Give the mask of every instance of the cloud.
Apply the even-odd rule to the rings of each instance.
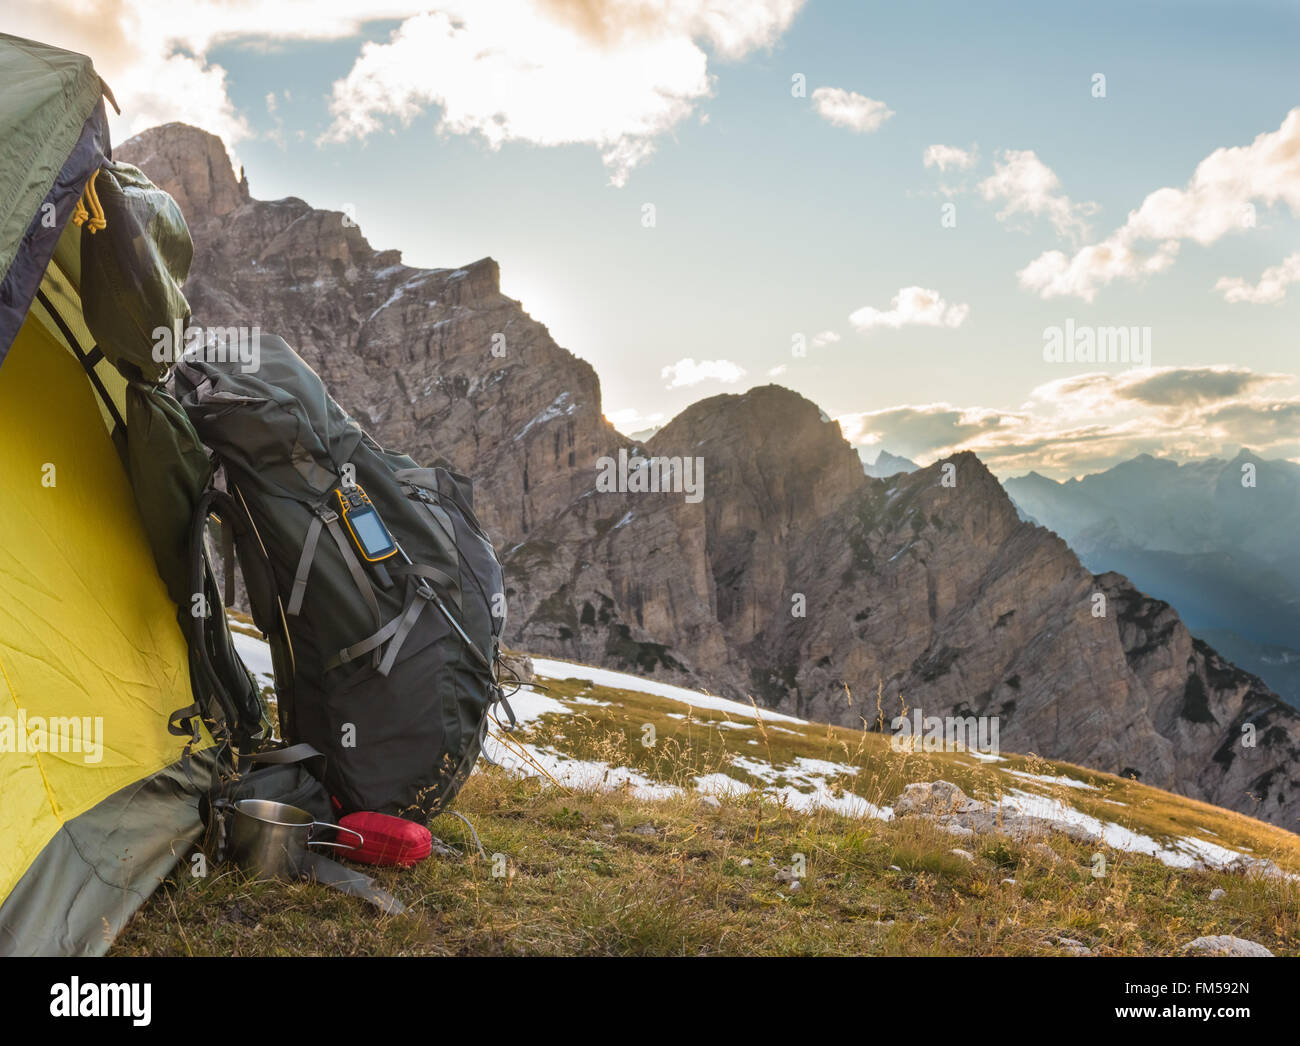
[[[1261,403],[1235,402],[1217,407],[1205,415],[1205,424],[1227,437],[1228,442],[1270,452],[1276,455],[1288,455],[1294,460],[1300,457],[1300,397]]]
[[[1257,372],[1245,367],[1220,365],[1216,366],[1147,368],[1075,375],[1038,386],[1031,395],[1031,401],[1052,406],[1055,410],[1085,416],[1117,411],[1136,405],[1174,411],[1252,396],[1268,386],[1293,381],[1293,376],[1288,374]]]
[[[1193,368],[1164,368],[1148,372],[1127,372],[1118,390],[1122,398],[1149,405],[1163,407],[1185,407],[1234,399],[1257,392],[1261,388],[1291,379],[1291,375],[1258,373],[1242,367],[1221,366]]]
[[[855,328],[864,333],[883,327],[895,329],[911,325],[957,328],[961,326],[969,312],[969,305],[947,303],[936,291],[914,286],[902,288],[892,300],[890,309],[882,310],[869,306],[858,309],[848,317]]]
[[[842,415],[836,418],[846,439],[856,445],[881,444],[893,452],[908,457],[932,457],[981,436],[1017,424],[1018,415],[984,408],[959,408],[947,403],[898,406],[876,411]]]
[[[1037,257],[1018,274],[1021,286],[1046,298],[1071,295],[1091,302],[1099,289],[1117,280],[1131,281],[1166,270],[1174,264],[1181,242],[1189,240],[1206,247],[1230,233],[1255,227],[1257,203],[1269,206],[1284,202],[1294,214],[1300,215],[1300,106],[1288,112],[1277,131],[1260,134],[1250,145],[1216,150],[1200,162],[1184,189],[1164,187],[1149,194],[1138,209],[1130,213],[1125,223],[1100,243],[1084,247],[1072,256],[1052,250]]]
[[[110,108],[109,119],[114,139],[120,141],[159,123],[182,120],[220,135],[228,148],[254,135],[253,127],[229,98],[226,69],[207,57],[215,46],[233,44],[264,48],[285,41],[346,39],[357,36],[368,21],[408,17],[426,6],[417,0],[283,0],[270,4],[253,0],[116,0],[103,0],[90,6],[73,0],[17,0],[5,9],[5,31],[90,55],[100,76],[109,84],[122,111],[119,117]]]
[[[395,120],[405,125],[429,107],[440,108],[439,133],[479,136],[492,150],[514,140],[544,146],[577,144],[597,147],[616,187],[626,184],[630,171],[652,155],[657,139],[682,123],[713,90],[704,44],[729,60],[772,45],[787,28],[804,0],[744,0],[722,5],[703,0],[651,0],[633,4],[596,0],[504,0],[488,5],[457,1],[405,20],[386,43],[367,43],[348,74],[334,84],[330,106],[332,123],[322,140],[339,142],[368,137]]]
[[[709,360],[697,361],[692,358],[684,358],[662,369],[660,377],[671,378],[667,388],[691,386],[711,380],[726,384],[736,383],[746,374],[745,370],[737,364],[728,360]]]
[[[996,473],[1005,474],[1034,470],[1061,478],[1104,469],[1143,452],[1176,457],[1233,456],[1242,445],[1267,456],[1300,458],[1300,396],[1268,395],[1265,388],[1295,382],[1295,375],[1257,373],[1241,367],[1199,367],[1071,375],[1036,388],[1022,408],[1011,410],[944,403],[899,406],[837,417],[846,438],[859,447],[880,446],[926,464],[964,449],[976,452]]]
[[[878,130],[894,113],[885,103],[842,88],[821,87],[813,91],[811,99],[816,112],[834,126],[844,127],[859,133],[869,133]]]
[[[104,0],[89,7],[74,0],[19,0],[5,9],[5,30],[89,54],[123,108],[123,117],[109,116],[118,141],[158,123],[180,119],[218,134],[229,147],[255,132],[230,100],[225,69],[208,58],[214,46],[235,44],[266,49],[288,41],[352,40],[374,21],[400,22],[388,44],[364,44],[350,72],[333,86],[329,139],[359,138],[379,130],[387,118],[407,122],[431,105],[442,107],[441,132],[479,135],[493,148],[513,139],[540,145],[585,144],[599,148],[616,184],[653,152],[655,138],[676,126],[713,90],[705,47],[722,60],[734,60],[777,42],[806,0],[741,0],[723,5],[711,0],[504,0],[490,5],[463,0],[208,0]]]
[[[1037,292],[1044,299],[1065,296],[1073,296],[1092,303],[1098,289],[1118,279],[1131,280],[1166,271],[1175,261],[1179,246],[1178,241],[1167,241],[1152,250],[1138,250],[1122,236],[1113,236],[1098,244],[1086,246],[1069,259],[1062,251],[1048,251],[1036,258],[1017,274],[1021,287]]]
[[[937,167],[942,173],[950,169],[958,170],[967,170],[977,162],[977,150],[973,148],[969,151],[953,146],[935,144],[927,147],[923,154],[923,163],[926,168]]]
[[[1089,230],[1083,216],[1097,212],[1096,203],[1074,203],[1062,192],[1059,177],[1031,150],[1009,150],[1001,153],[995,162],[993,175],[980,183],[979,190],[985,199],[991,201],[1004,200],[1004,206],[997,216],[1001,222],[1023,217],[1046,217],[1060,235],[1075,238],[1085,237]]]
[[[1223,293],[1227,303],[1274,304],[1284,301],[1289,283],[1300,282],[1300,252],[1287,256],[1280,264],[1264,270],[1257,285],[1251,286],[1239,277],[1223,277],[1216,282],[1215,289]]]
[[[109,107],[110,126],[115,139],[122,140],[157,123],[178,120],[204,127],[222,137],[229,146],[252,135],[251,127],[229,100],[225,68],[206,59],[202,49],[193,47],[194,36],[211,37],[204,6],[194,12],[194,26],[187,26],[178,5],[126,0],[110,1],[89,11],[84,5],[65,0],[20,0],[6,9],[5,31],[90,55],[100,76],[109,84],[123,113],[119,116]]]
[[[822,347],[831,344],[837,343],[841,340],[841,336],[838,332],[831,330],[824,330],[814,335],[811,341],[812,347]]]
[[[634,408],[625,408],[620,410],[605,412],[605,417],[617,430],[623,433],[633,433],[661,427],[667,419],[663,412],[653,412],[649,414],[642,414]]]

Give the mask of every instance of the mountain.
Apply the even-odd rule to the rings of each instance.
[[[906,458],[892,454],[885,449],[881,449],[872,461],[867,463],[864,457],[863,469],[865,474],[872,477],[884,479],[899,473],[909,473],[917,471],[920,466]]]
[[[1300,516],[1300,466],[1284,460],[1265,460],[1244,449],[1233,460],[1203,459],[1184,463],[1142,455],[1102,473],[1060,483],[1034,473],[1006,481],[1005,487],[1022,511],[1062,536],[1090,569],[1120,571],[1142,589],[1176,605],[1190,630],[1260,677],[1295,706],[1300,707],[1300,535],[1295,523]]]
[[[506,562],[510,616],[506,639],[520,648],[712,690],[805,718],[880,729],[906,707],[926,714],[997,717],[1004,747],[1096,767],[1290,826],[1300,814],[1300,718],[1262,684],[1192,637],[1168,604],[1145,596],[1117,574],[1090,573],[1060,537],[1023,519],[999,483],[973,454],[964,454],[882,480],[870,476],[834,421],[798,393],[773,385],[697,401],[639,446],[603,419],[597,375],[500,290],[497,264],[488,258],[454,269],[419,269],[402,264],[398,251],[375,251],[342,213],[315,210],[301,200],[257,201],[230,168],[215,137],[174,123],[144,133],[118,147],[117,157],[140,165],[184,206],[197,247],[187,293],[198,325],[257,325],[286,337],[322,375],[340,401],[381,441],[430,462],[444,460],[475,478],[477,509]],[[642,491],[629,478],[652,459],[663,492]]]

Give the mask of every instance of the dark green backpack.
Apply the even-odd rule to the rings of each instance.
[[[230,353],[211,350],[189,356],[176,365],[176,389],[184,410],[220,468],[218,486],[201,505],[196,530],[214,513],[228,527],[243,571],[254,621],[271,642],[281,734],[290,743],[307,742],[326,756],[325,783],[339,814],[366,809],[423,820],[453,799],[478,758],[491,706],[502,700],[495,669],[505,614],[504,578],[492,544],[474,516],[470,481],[444,468],[426,469],[377,445],[329,396],[318,376],[281,338],[260,334],[255,368]],[[380,562],[369,562],[360,514],[345,514],[343,498],[363,490],[399,551]]]

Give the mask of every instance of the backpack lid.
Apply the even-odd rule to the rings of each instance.
[[[245,480],[254,482],[267,493],[314,503],[338,484],[340,465],[349,461],[364,436],[362,429],[329,395],[317,373],[281,338],[255,329],[237,335],[244,341],[235,349],[229,327],[223,341],[210,341],[204,349],[186,357],[176,366],[177,391],[190,418],[203,441]],[[235,407],[240,411],[240,425],[223,424],[222,416]]]

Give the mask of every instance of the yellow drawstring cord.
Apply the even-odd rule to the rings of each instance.
[[[84,225],[87,231],[92,234],[107,227],[107,222],[95,189],[95,182],[100,169],[96,169],[92,174],[81,196],[77,202],[72,219],[74,225],[80,227]],[[89,203],[89,211],[85,205]]]

